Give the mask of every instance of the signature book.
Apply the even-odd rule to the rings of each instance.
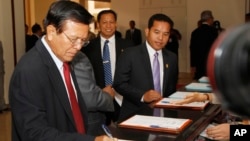
[[[179,133],[189,125],[189,124],[193,121],[189,119],[175,118],[159,117],[151,116],[139,115],[135,115],[130,118],[124,121],[119,124],[120,127],[137,129],[144,130],[145,130],[170,133],[177,134]]]
[[[154,107],[159,108],[177,108],[182,109],[180,108],[186,109],[199,110],[203,110],[209,103],[209,101],[201,102],[194,102],[186,104],[179,105],[175,104],[174,103],[174,102],[179,101],[182,99],[166,98],[164,98],[162,99],[155,104]]]

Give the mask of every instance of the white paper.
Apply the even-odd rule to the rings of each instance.
[[[199,79],[197,80],[201,83],[209,83],[209,81],[208,77],[204,76]]]
[[[124,97],[115,91],[115,99],[117,103],[121,106],[122,104],[123,98]]]
[[[213,138],[209,137],[206,132],[207,128],[214,127],[216,125],[210,124],[200,133],[200,136],[205,137],[209,139],[213,140]]]
[[[165,107],[163,106],[172,107],[170,106],[177,107],[184,107],[197,108],[201,108],[201,109],[205,107],[209,102],[210,101],[200,102],[194,102],[186,104],[178,105],[179,104],[174,104],[174,102],[180,101],[180,99],[164,98],[163,99],[156,103],[155,105],[157,106],[161,106]]]
[[[136,126],[154,128],[167,128],[171,129],[176,130],[180,129],[185,123],[190,121],[189,119],[173,118],[160,117],[150,116],[138,115],[136,115],[121,123],[121,125],[125,125]]]

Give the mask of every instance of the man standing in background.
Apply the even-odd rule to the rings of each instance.
[[[136,21],[132,20],[129,22],[130,30],[129,28],[126,32],[125,38],[129,40],[132,40],[134,44],[134,45],[138,45],[141,44],[142,40],[141,34],[141,30],[136,28],[135,27],[135,22]]]
[[[114,72],[117,64],[116,61],[124,49],[128,47],[133,46],[133,44],[131,41],[117,37],[115,34],[117,21],[117,14],[112,10],[102,10],[97,16],[97,25],[100,31],[98,37],[90,41],[90,44],[82,49],[82,51],[86,54],[90,61],[93,67],[94,72],[96,81],[96,84],[102,89],[108,86],[112,86],[114,76]],[[120,109],[120,105],[122,101],[122,97],[118,94],[116,92],[114,103],[115,112],[107,112],[106,115],[106,123],[107,125],[111,124],[111,121],[115,122],[117,120],[119,113]]]
[[[191,35],[190,47],[191,67],[191,71],[194,75],[194,79],[196,80],[202,77],[202,76],[206,76],[206,67],[208,54],[212,45],[216,38],[217,38],[218,34],[217,30],[213,27],[214,18],[211,11],[210,10],[206,10],[201,13],[201,25],[194,30]]]

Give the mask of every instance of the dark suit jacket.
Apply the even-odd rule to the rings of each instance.
[[[34,48],[33,48],[21,58],[17,65],[11,78],[9,92],[12,115],[12,141],[32,141],[36,140],[45,141],[73,141],[71,140],[80,141],[87,141],[94,140],[93,136],[77,134],[72,112],[67,93],[62,77],[52,58],[40,40],[39,39]],[[77,84],[75,83],[75,86],[77,91],[78,102],[84,119],[85,129],[87,129],[87,113],[85,104],[80,92]],[[74,81],[76,82],[73,70],[71,74]]]
[[[97,85],[101,88],[104,88],[105,86],[104,71],[102,58],[101,45],[101,39],[99,35],[97,38],[93,39],[87,47],[82,48],[82,50],[88,57],[93,67],[94,72]],[[116,61],[125,48],[131,47],[133,44],[131,41],[120,38],[115,38],[116,45]],[[116,102],[114,99],[114,101],[115,111],[113,119],[115,121],[118,116],[119,112],[119,107]],[[117,63],[116,64],[117,66]]]
[[[92,40],[91,40],[90,44],[86,47],[82,48],[82,50],[86,55],[89,59],[93,67],[96,81],[98,86],[99,86],[102,88],[106,87],[105,86],[104,71],[102,58],[101,47],[101,39],[99,35],[98,37]],[[116,46],[116,61],[117,59],[126,47],[127,48],[133,46],[133,44],[131,41],[120,38],[115,38]]]
[[[35,44],[36,42],[39,38],[35,35],[34,34],[32,35],[26,35],[26,46],[25,50],[26,52],[30,50]]]
[[[146,46],[146,42],[137,47],[131,48],[126,49],[121,55],[118,60],[115,75],[113,87],[123,96],[123,101],[118,122],[119,122],[127,118],[136,113],[139,114],[139,110],[142,108],[148,107],[146,103],[141,102],[141,99],[144,93],[149,90],[154,89],[153,79],[151,65],[149,55]],[[162,89],[163,93],[163,97],[166,97],[176,91],[176,86],[178,78],[178,69],[177,56],[173,53],[162,48],[163,58],[164,75],[163,78],[163,87]]]
[[[142,43],[142,41],[141,30],[140,30],[136,28],[135,27],[133,34],[131,34],[131,30],[129,28],[126,32],[125,39],[132,40],[134,44],[134,45],[138,45]]]
[[[92,66],[89,60],[85,54],[81,52],[79,52],[73,60],[71,64],[72,64],[80,90],[83,98],[84,98],[88,111],[88,129],[87,133],[91,135],[98,135],[105,134],[105,133],[102,128],[102,124],[106,123],[105,122],[105,117],[103,113],[109,111],[109,112],[114,111],[113,99],[109,94],[105,92],[98,86],[96,84],[94,73]]]
[[[211,47],[216,38],[217,38],[218,34],[217,30],[213,27],[206,24],[202,24],[202,25],[193,31],[191,35],[190,48],[191,66],[192,67],[196,67],[196,70],[194,79],[198,79],[202,77],[202,76],[206,76],[206,70],[207,58]]]

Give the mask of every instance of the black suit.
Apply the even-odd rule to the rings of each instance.
[[[126,49],[121,55],[118,60],[115,75],[113,87],[123,96],[123,103],[121,108],[120,115],[118,120],[119,122],[123,120],[136,113],[139,114],[138,111],[143,108],[148,107],[146,103],[141,102],[141,99],[146,91],[154,89],[154,86],[151,65],[149,55],[146,46],[146,42],[137,47]],[[163,60],[163,69],[164,67],[163,74],[164,72],[163,81],[163,87],[162,89],[163,93],[163,97],[166,97],[176,91],[176,86],[178,78],[178,69],[177,56],[173,53],[162,48]]]
[[[131,34],[131,29],[128,29],[126,32],[125,39],[132,40],[134,44],[134,45],[138,45],[142,43],[141,31],[139,29],[135,28],[134,29],[134,30]]]
[[[93,67],[94,72],[97,85],[102,88],[105,88],[104,70],[102,58],[101,45],[101,39],[99,35],[97,38],[93,39],[87,47],[82,48],[82,50],[88,57]],[[116,54],[116,61],[125,48],[127,48],[133,45],[133,43],[128,40],[127,40],[120,38],[115,38]],[[115,113],[109,114],[107,114],[107,124],[110,124],[111,120],[110,118],[112,118],[113,121],[116,121],[118,117],[119,113],[120,107],[114,99],[114,101]],[[116,64],[117,66],[117,63]],[[112,115],[113,114],[115,115]],[[113,117],[110,117],[111,116]]]
[[[87,141],[94,140],[94,136],[82,135],[77,133],[69,100],[65,85],[61,75],[54,61],[42,42],[38,40],[35,46],[21,58],[17,65],[11,78],[9,91],[10,99],[10,103],[12,111],[12,141],[32,141],[36,140],[45,141],[83,141],[83,140]],[[78,87],[75,83],[75,88],[76,88],[79,106],[84,119],[85,129],[87,129],[87,113],[85,104]],[[73,81],[76,82],[74,73],[72,71],[71,73]]]
[[[34,35],[26,35],[26,47],[25,51],[27,52],[34,46],[36,42],[39,38],[39,37],[33,34]]]
[[[206,24],[203,24],[200,26],[192,32],[191,36],[190,47],[191,66],[192,67],[196,67],[196,70],[194,79],[196,79],[196,80],[202,77],[202,76],[206,76],[206,70],[207,58],[211,47],[216,38],[217,38],[218,34],[217,30],[213,27]]]

